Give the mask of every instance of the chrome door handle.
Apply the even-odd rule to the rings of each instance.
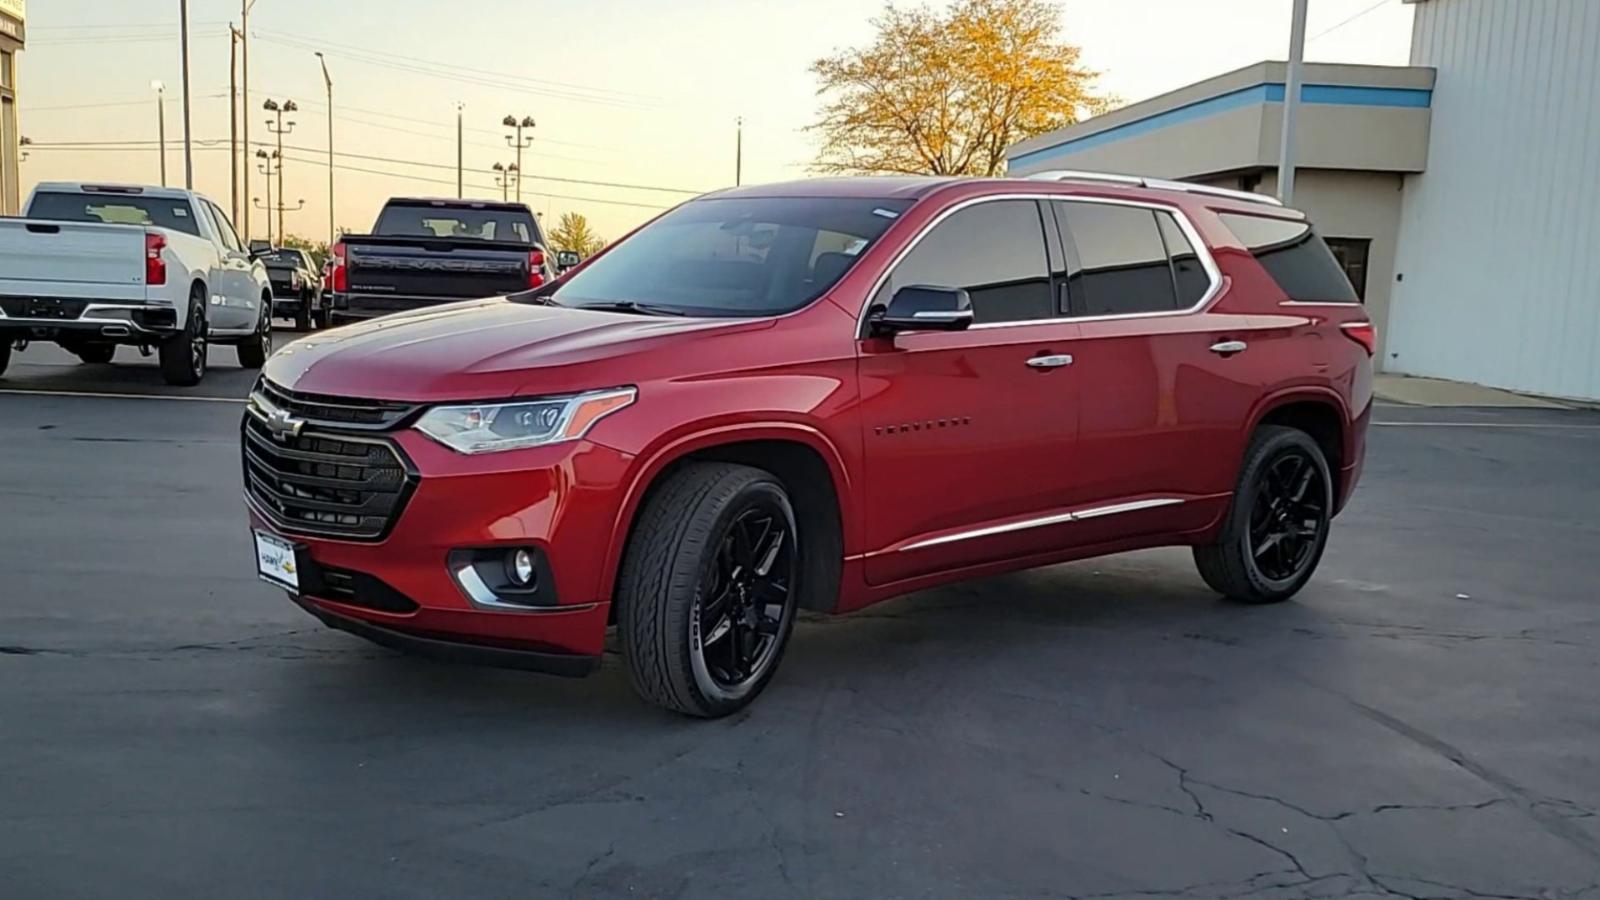
[[[1030,358],[1027,362],[1028,366],[1037,369],[1053,369],[1071,365],[1073,361],[1073,356],[1064,354],[1046,355]]]
[[[1244,341],[1234,340],[1229,340],[1216,343],[1209,348],[1212,352],[1224,355],[1229,355],[1238,353],[1247,349],[1248,345]]]

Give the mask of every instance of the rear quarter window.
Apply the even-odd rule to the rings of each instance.
[[[1359,302],[1359,298],[1338,261],[1309,222],[1221,212],[1219,218],[1250,251],[1291,300],[1318,302]]]

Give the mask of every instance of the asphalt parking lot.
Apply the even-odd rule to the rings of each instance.
[[[232,349],[213,348],[214,369],[199,392],[170,392],[149,364],[90,368],[48,347],[18,354],[0,387],[0,889],[4,897],[1061,897],[1167,895],[1203,897],[1600,897],[1600,478],[1600,413],[1382,408],[1361,490],[1338,523],[1320,575],[1295,603],[1265,609],[1224,605],[1205,591],[1184,550],[1163,550],[1048,569],[917,594],[844,618],[802,622],[772,689],[746,714],[709,724],[661,713],[633,699],[617,664],[581,682],[415,661],[323,629],[257,578],[239,495],[236,428],[251,374],[231,367]],[[104,397],[108,393],[213,397],[214,401]]]

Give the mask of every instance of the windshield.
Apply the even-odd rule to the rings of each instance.
[[[912,201],[830,197],[818,198],[709,198],[690,202],[656,220],[573,275],[552,294],[554,302],[573,307],[631,303],[705,316],[765,316],[796,310],[822,295],[847,272],[856,259],[910,206]]]
[[[119,194],[45,192],[34,195],[28,210],[28,217],[49,220],[159,227],[198,236],[199,230],[189,203],[186,199],[161,198]]]
[[[533,243],[534,224],[532,214],[526,210],[481,208],[477,209],[415,204],[391,205],[382,211],[376,226],[376,234],[384,236],[408,236],[450,238],[465,238],[526,244]]]

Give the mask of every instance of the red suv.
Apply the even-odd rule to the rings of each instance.
[[[243,419],[244,477],[260,572],[323,622],[389,646],[436,656],[578,675],[597,667],[612,623],[634,688],[653,703],[696,716],[723,716],[749,703],[773,676],[799,609],[839,613],[940,583],[1141,548],[1190,545],[1204,582],[1225,596],[1254,604],[1288,599],[1308,581],[1361,470],[1371,396],[1373,329],[1342,270],[1304,215],[1259,196],[1147,179],[1063,173],[1033,180],[841,179],[729,190],[684,203],[541,290],[431,308],[306,337],[270,359]]]

